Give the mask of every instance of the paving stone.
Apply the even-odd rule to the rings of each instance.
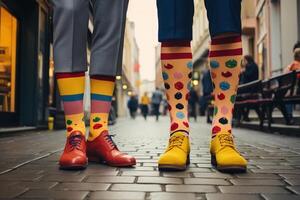
[[[286,179],[300,179],[300,174],[280,174],[278,175]]]
[[[109,188],[110,184],[94,183],[61,183],[52,188],[54,190],[65,190],[82,191],[99,191],[97,190],[103,191],[107,190]]]
[[[123,171],[121,175],[124,176],[152,176],[150,177],[155,176],[153,177],[158,176],[159,176],[159,172],[157,171]]]
[[[155,192],[150,194],[150,200],[184,200],[199,200],[194,193],[178,193],[162,192]]]
[[[279,175],[275,174],[261,174],[249,173],[246,173],[242,174],[236,174],[235,176],[241,179],[281,179],[281,177]]]
[[[163,184],[183,184],[183,183],[182,179],[176,178],[157,177],[138,177],[138,181],[136,182],[141,183],[146,183]]]
[[[0,180],[15,181],[15,180],[18,181],[35,181],[42,177],[42,175],[40,174],[19,174],[7,173],[9,174],[0,175]]]
[[[182,178],[191,177],[191,173],[186,171],[182,172],[163,172],[163,176],[166,177]]]
[[[81,182],[85,177],[85,175],[78,175],[70,174],[60,175],[54,174],[56,175],[47,175],[42,177],[41,180],[41,181],[58,182]]]
[[[235,185],[246,185],[261,186],[259,185],[266,186],[278,186],[285,185],[285,183],[279,180],[275,179],[276,180],[268,179],[232,179],[229,181]]]
[[[282,194],[284,195],[278,194],[262,194],[262,197],[266,200],[299,200],[300,198],[300,196],[294,195],[290,194],[292,195],[286,195]]]
[[[81,200],[85,199],[88,194],[88,192],[86,191],[63,191],[45,190],[30,190],[19,197],[22,197],[20,198],[34,199],[38,198],[45,199],[64,199],[77,200]]]
[[[287,183],[293,186],[300,186],[300,179],[289,179],[285,180]]]
[[[169,192],[186,192],[190,193],[192,192],[199,193],[209,193],[216,192],[217,190],[215,186],[211,186],[197,185],[166,185],[166,191]]]
[[[300,174],[300,170],[298,169],[290,170],[292,169],[277,169],[279,170],[273,169],[252,169],[250,170],[254,173],[266,173],[281,174]]]
[[[9,199],[14,198],[20,195],[28,190],[28,188],[20,186],[11,186],[1,185],[0,190],[0,199]]]
[[[104,192],[92,192],[90,195],[89,199],[96,200],[121,200],[119,199],[126,200],[144,200],[146,193],[142,192],[120,192],[112,191],[114,192],[108,191]]]
[[[135,177],[112,176],[88,176],[86,180],[84,181],[86,182],[90,182],[107,183],[133,183],[135,179]]]
[[[288,189],[297,194],[300,195],[300,186],[291,186],[287,187]]]
[[[193,173],[194,176],[198,178],[218,178],[222,179],[229,178],[233,178],[233,176],[229,174],[225,174],[216,172],[212,173]]]
[[[211,167],[209,168],[202,168],[190,167],[185,171],[188,172],[212,172]]]
[[[223,194],[218,193],[214,194],[206,194],[206,196],[207,200],[261,200],[261,197],[259,195],[255,195],[239,194]]]
[[[15,185],[19,186],[24,187],[31,189],[48,189],[53,188],[56,184],[57,186],[58,182],[43,182],[37,181],[39,182],[19,182]]]
[[[184,184],[188,184],[195,185],[193,184],[200,185],[231,185],[230,182],[227,181],[223,179],[218,179],[202,178],[185,178],[184,180]]]
[[[294,167],[290,166],[275,165],[274,166],[272,165],[257,165],[258,168],[263,169],[273,169],[278,170],[285,169],[283,170],[292,169],[296,169]]]
[[[160,185],[158,184],[113,184],[111,188],[112,191],[136,191],[151,192],[162,191],[162,189]]]
[[[219,186],[219,190],[220,189],[222,193],[229,193],[248,194],[257,194],[261,193],[276,194],[282,194],[289,193],[289,191],[282,187],[274,186]]]
[[[124,171],[153,171],[156,169],[153,167],[146,167],[142,166],[142,167],[127,168],[122,168],[119,170]]]

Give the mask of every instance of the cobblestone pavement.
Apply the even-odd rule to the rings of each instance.
[[[168,118],[162,118],[160,122],[156,122],[151,117],[146,123],[141,117],[134,120],[122,119],[113,127],[111,132],[115,135],[115,140],[119,145],[120,149],[137,157],[138,165],[134,168],[119,168],[109,167],[98,164],[90,164],[85,171],[62,171],[58,169],[58,159],[64,144],[64,131],[30,133],[9,137],[0,138],[1,161],[0,166],[0,199],[104,199],[126,199],[133,200],[137,199],[154,200],[228,200],[257,200],[261,199],[272,200],[289,200],[300,199],[300,159],[300,138],[295,138],[284,136],[268,134],[244,129],[235,129],[234,133],[240,150],[249,160],[248,174],[236,174],[230,175],[220,173],[211,168],[209,150],[209,126],[203,122],[192,123],[191,137],[192,143],[191,164],[188,170],[184,172],[157,172],[157,159],[163,151],[168,139]]]

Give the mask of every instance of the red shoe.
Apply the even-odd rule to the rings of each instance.
[[[136,159],[133,157],[123,153],[119,151],[119,150],[116,145],[107,131],[104,131],[96,138],[92,141],[87,141],[87,154],[89,161],[97,162],[101,162],[111,166],[118,167],[124,167],[136,165]]]
[[[73,131],[67,139],[64,151],[59,160],[60,169],[85,169],[86,167],[88,162],[86,154],[86,140],[83,134],[79,131]]]

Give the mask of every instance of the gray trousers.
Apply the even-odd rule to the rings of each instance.
[[[90,68],[90,75],[100,75],[115,76],[116,74],[121,72],[124,36],[127,10],[129,0],[52,0],[53,6],[53,42],[54,54],[55,72],[67,72],[65,73],[87,71],[87,50],[88,28],[88,22],[90,17],[89,4],[91,1],[93,23],[94,27],[92,37]]]

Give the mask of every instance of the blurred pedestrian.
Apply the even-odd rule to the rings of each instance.
[[[155,88],[157,89],[153,92],[151,100],[152,108],[154,116],[155,114],[156,120],[157,121],[159,120],[160,110],[159,112],[161,101],[162,103],[163,97],[161,91],[160,92],[159,88]]]
[[[189,107],[189,117],[193,117],[196,123],[197,119],[197,106],[198,100],[199,98],[196,90],[192,87],[189,93],[188,103]]]
[[[245,84],[250,82],[255,81],[259,79],[259,71],[258,66],[255,62],[252,56],[248,55],[245,55],[242,61],[242,67],[240,79],[240,84]]]
[[[129,110],[131,118],[134,119],[135,119],[136,115],[139,105],[137,97],[134,95],[132,95],[128,101],[127,106]]]
[[[201,81],[202,83],[202,95],[199,100],[200,110],[200,115],[204,117],[207,110],[209,103],[211,100],[212,95],[211,95],[213,91],[213,87],[212,83],[210,70],[208,69],[208,65],[206,65],[206,69],[203,73],[203,76]]]
[[[145,120],[147,119],[148,114],[149,110],[150,98],[149,99],[148,94],[146,91],[142,97],[141,98],[141,102],[140,100],[141,104],[141,112]]]
[[[255,62],[252,56],[248,55],[245,55],[242,61],[242,66],[240,78],[240,84],[246,84],[255,81],[259,79],[259,71],[258,66]],[[249,116],[249,111],[250,111],[248,107],[245,107],[242,112],[244,122],[245,121],[250,121]],[[256,91],[247,91],[250,93]]]
[[[285,72],[288,72],[300,70],[300,41],[298,41],[294,46],[293,51],[294,55],[294,59],[291,64],[286,67]]]
[[[295,71],[300,70],[300,41],[294,45],[293,51],[294,55],[294,59],[291,64],[286,67],[285,72],[286,73],[293,71]],[[287,120],[287,125],[291,125],[295,123],[293,117],[293,104],[286,104]],[[298,83],[297,94],[300,94],[300,77],[298,77]]]
[[[53,49],[55,68],[55,73],[59,90],[63,104],[65,115],[67,141],[63,152],[60,158],[59,163],[61,169],[83,169],[88,165],[88,161],[102,161],[108,165],[115,166],[131,166],[136,164],[135,158],[119,151],[109,134],[108,125],[108,120],[111,103],[114,90],[116,73],[121,70],[117,68],[122,65],[122,49],[124,38],[128,0],[103,0],[99,1],[77,0],[50,0],[53,7]],[[83,100],[85,87],[85,75],[88,68],[87,55],[88,31],[90,14],[92,14],[93,33],[92,33],[90,62],[89,67],[91,94],[90,127],[87,141],[85,140],[86,128],[84,118]]]

